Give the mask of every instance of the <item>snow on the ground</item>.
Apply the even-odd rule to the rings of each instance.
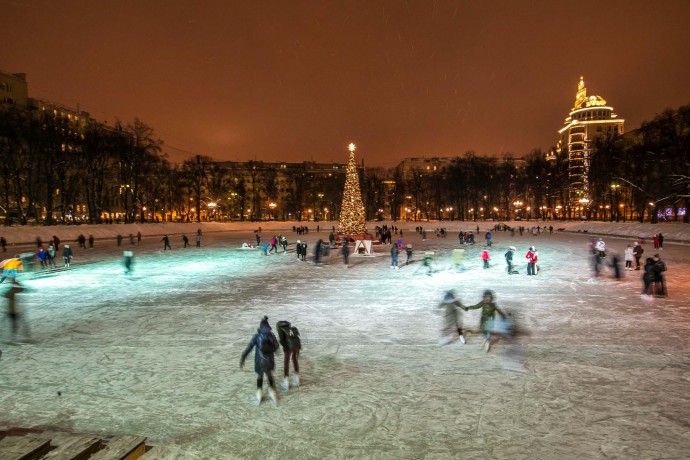
[[[690,250],[690,232],[684,224],[553,223],[566,231],[536,236],[495,232],[490,251],[493,267],[483,271],[479,257],[484,231],[494,224],[481,222],[477,245],[466,248],[461,271],[455,269],[451,250],[458,247],[457,230],[476,230],[476,222],[397,223],[415,249],[412,265],[390,270],[389,246],[375,246],[376,256],[351,256],[349,269],[333,250],[321,266],[298,261],[293,250],[296,239],[307,240],[310,257],[317,238],[326,239],[332,223],[309,224],[309,235],[292,234],[292,223],[163,224],[42,228],[44,241],[57,231],[63,241],[74,240],[80,232],[97,237],[95,250],[75,248],[75,265],[67,272],[23,274],[22,281],[29,290],[18,300],[27,314],[35,344],[0,344],[0,426],[42,427],[95,434],[135,434],[148,437],[148,443],[180,446],[190,459],[260,458],[684,458],[690,446],[688,431],[689,338]],[[479,302],[484,289],[494,289],[498,305],[515,313],[529,334],[520,338],[527,372],[505,370],[517,345],[500,342],[487,354],[477,333],[469,333],[467,343],[437,347],[442,320],[438,306],[444,291],[452,287],[467,306]],[[284,318],[298,326],[302,335],[301,388],[280,392],[279,405],[254,403],[255,378],[251,359],[241,372],[238,359],[265,313],[272,325]],[[667,263],[668,298],[640,299],[641,271],[633,271],[617,282],[608,271],[592,279],[587,248],[591,236],[603,235],[611,251],[619,253],[643,231],[650,236],[661,231],[667,237],[660,255]],[[240,250],[241,242],[254,242],[253,230],[261,224],[263,239],[281,231],[290,241],[289,253],[263,257],[259,250]],[[120,254],[131,246],[115,247],[114,235],[134,233],[140,228],[145,238],[135,249],[134,275],[125,277]],[[531,244],[539,250],[541,272],[535,277],[525,276],[524,255]],[[503,255],[514,244],[520,275],[506,275]],[[203,229],[202,248],[181,248],[180,233],[191,238],[198,227]],[[419,264],[424,251],[434,251],[434,274],[427,277]],[[15,235],[3,231],[10,242],[33,242],[33,227]],[[479,310],[463,313],[466,328],[478,329]],[[170,234],[173,251],[162,251],[161,234]],[[450,231],[447,238],[437,238],[432,229],[443,226]],[[430,230],[425,241],[413,230],[417,224]],[[658,252],[647,242],[644,257]],[[8,338],[8,321],[2,322],[2,337]],[[283,371],[279,356],[276,377]]]

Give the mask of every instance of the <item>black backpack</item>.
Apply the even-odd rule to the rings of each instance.
[[[301,349],[301,342],[298,329],[294,326],[290,325],[289,321],[279,321],[277,325],[281,339],[287,350],[291,351]]]
[[[269,337],[265,336],[263,336],[261,341],[260,346],[262,354],[271,354],[275,352],[275,348],[272,342]]]

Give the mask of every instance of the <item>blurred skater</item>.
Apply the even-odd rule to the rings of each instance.
[[[160,241],[164,243],[164,252],[166,249],[170,249],[171,251],[171,248],[168,235],[164,235],[164,236]]]
[[[125,268],[125,270],[124,274],[126,275],[130,275],[132,271],[133,257],[133,252],[131,251],[124,251],[123,254],[123,264]]]
[[[187,247],[189,243],[189,239],[186,235],[182,235],[183,247],[183,248],[187,248]]]
[[[458,339],[464,344],[466,343],[458,310],[458,308],[464,308],[461,302],[456,298],[453,290],[449,290],[445,293],[443,301],[438,306],[438,308],[445,308],[444,319],[441,338],[438,342],[438,346],[446,345]]]
[[[268,393],[271,400],[277,404],[277,397],[273,373],[275,366],[274,353],[278,349],[279,345],[278,341],[272,331],[268,321],[268,317],[264,316],[256,333],[252,338],[241,355],[240,368],[243,368],[247,355],[254,349],[255,358],[254,369],[257,374],[257,387],[256,400],[259,405],[263,398],[263,380],[265,374],[268,380]]]
[[[298,360],[301,347],[301,343],[299,331],[295,326],[286,321],[279,321],[276,325],[279,336],[279,342],[283,349],[284,354],[283,379],[280,386],[286,390],[291,386],[296,387],[300,385],[299,370],[299,364]],[[290,367],[290,360],[293,364],[294,372],[292,375],[292,383],[289,379],[290,375],[289,371]]]
[[[466,307],[465,310],[480,309],[481,307],[481,314],[480,327],[485,338],[484,348],[488,352],[492,345],[492,338],[494,330],[495,318],[497,313],[502,319],[506,319],[506,315],[496,304],[494,300],[494,293],[490,290],[484,290],[483,299],[477,305]]]
[[[12,278],[11,284],[8,290],[4,294],[7,300],[7,315],[11,323],[11,341],[13,342],[17,341],[19,331],[22,327],[25,341],[31,341],[29,325],[21,311],[18,309],[16,301],[16,295],[25,291],[25,290],[17,280],[16,278]]]

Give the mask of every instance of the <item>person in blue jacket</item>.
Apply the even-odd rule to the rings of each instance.
[[[268,393],[271,400],[277,404],[277,396],[273,374],[275,366],[274,353],[279,348],[279,344],[268,322],[268,317],[264,316],[256,333],[252,338],[241,355],[240,368],[243,369],[246,358],[251,351],[255,348],[255,360],[254,369],[257,374],[257,391],[256,395],[257,403],[260,404],[263,398],[263,385],[264,373],[267,377],[269,386]]]

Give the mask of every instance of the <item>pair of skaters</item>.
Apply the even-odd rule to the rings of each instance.
[[[455,296],[454,291],[450,290],[445,293],[444,298],[438,308],[445,308],[444,323],[443,331],[445,335],[439,340],[438,345],[440,346],[448,344],[456,339],[456,333],[462,344],[466,343],[459,315],[458,307],[466,311],[476,309],[481,309],[481,313],[480,328],[485,339],[484,348],[487,352],[491,349],[494,334],[504,334],[509,333],[510,325],[508,320],[510,316],[505,313],[495,304],[493,291],[489,290],[484,290],[482,301],[472,306],[464,306]],[[500,320],[496,319],[496,315],[500,316]]]
[[[273,374],[275,367],[274,355],[279,349],[279,345],[283,348],[284,362],[283,372],[284,376],[280,386],[287,391],[291,386],[296,387],[300,385],[298,359],[301,348],[301,342],[298,329],[287,321],[279,321],[276,325],[280,339],[277,339],[268,322],[268,317],[264,316],[255,334],[241,355],[240,368],[244,367],[245,359],[254,348],[255,360],[254,370],[257,374],[257,391],[256,395],[257,403],[261,403],[264,396],[263,386],[264,374],[268,380],[268,395],[273,402],[277,404],[277,396]],[[293,364],[294,372],[290,377],[289,369],[291,360]]]

